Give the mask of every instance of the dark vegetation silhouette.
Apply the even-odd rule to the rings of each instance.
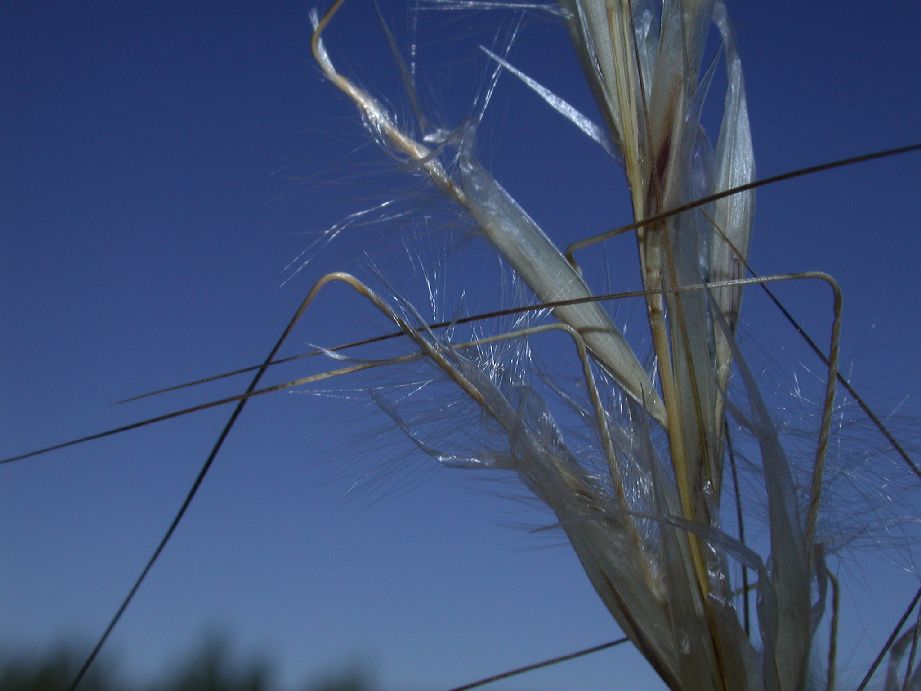
[[[101,657],[81,680],[81,689],[88,691],[269,691],[282,688],[276,680],[271,662],[258,656],[238,654],[223,635],[207,635],[191,654],[166,667],[156,679],[149,683],[132,683],[120,676],[116,660],[110,655]],[[46,650],[0,658],[0,691],[59,691],[68,687],[84,659],[84,646],[72,642]],[[302,691],[372,691],[376,688],[361,667],[347,666],[335,670],[322,677],[305,681],[292,688]]]

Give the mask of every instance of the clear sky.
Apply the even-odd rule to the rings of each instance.
[[[139,392],[260,361],[313,281],[329,270],[366,271],[359,255],[370,248],[399,268],[400,223],[353,226],[294,276],[287,266],[324,230],[349,214],[395,197],[401,210],[434,202],[423,194],[409,201],[413,183],[366,138],[353,107],[322,79],[309,54],[308,3],[56,3],[6,2],[0,10],[0,290],[1,455],[18,453],[243,389],[237,381],[122,407],[111,403]],[[513,501],[515,489],[462,472],[437,468],[359,401],[354,406],[309,395],[276,394],[248,406],[184,522],[114,635],[107,651],[128,676],[147,680],[212,630],[225,630],[242,656],[264,655],[275,665],[282,685],[358,663],[386,689],[437,689],[620,636],[560,536],[527,532],[549,517]],[[102,630],[175,511],[229,411],[219,409],[0,469],[0,649],[22,651],[64,640],[88,644]],[[745,71],[759,176],[921,140],[920,5],[910,2],[791,3],[729,3]],[[881,411],[917,419],[921,232],[921,158],[915,155],[788,182],[759,193],[751,261],[762,274],[820,268],[838,277],[846,293],[844,361],[855,382]],[[502,77],[481,130],[478,152],[485,164],[560,245],[631,220],[620,172],[611,160],[511,78]],[[457,126],[482,90],[488,65],[477,44],[502,45],[518,14],[422,12],[416,26],[421,100],[440,125]],[[852,677],[880,643],[919,582],[871,548],[843,558],[844,600],[861,614],[849,619],[842,654]],[[403,114],[410,112],[370,2],[350,0],[326,38],[339,67]],[[510,56],[515,64],[597,119],[561,22],[529,13]],[[624,647],[497,686],[510,689],[656,688],[641,656]],[[447,255],[444,272],[451,295],[470,286],[469,310],[487,309],[499,285],[476,237],[428,231],[420,240],[429,256]],[[386,325],[343,289],[334,289],[294,336],[287,352],[369,335]],[[783,377],[817,367],[794,347],[792,334],[750,322],[751,339],[770,362],[802,357]],[[799,285],[780,292],[824,340],[829,316],[824,291]],[[383,1],[381,7],[402,47],[412,44],[414,20],[405,3]],[[271,377],[276,382],[319,366],[301,363]],[[865,431],[861,455],[883,444]],[[354,480],[381,471],[350,494]]]

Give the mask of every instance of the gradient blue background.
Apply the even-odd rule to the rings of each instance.
[[[319,232],[351,212],[386,198],[396,179],[392,165],[365,137],[352,106],[324,82],[309,55],[308,4],[300,3],[5,3],[0,15],[0,271],[1,453],[18,453],[242,388],[239,383],[118,408],[109,404],[127,395],[261,360],[312,281],[327,270],[354,267],[354,254],[381,229],[348,233],[284,286],[285,267]],[[281,686],[358,662],[386,689],[440,688],[619,636],[563,541],[505,525],[540,520],[475,480],[418,456],[418,472],[397,476],[377,501],[346,498],[349,466],[361,455],[373,467],[376,446],[368,441],[343,451],[341,433],[363,422],[306,397],[280,394],[249,405],[181,528],[110,641],[107,652],[131,678],[150,679],[214,628],[228,632],[241,656],[264,655],[276,665]],[[176,508],[228,413],[221,409],[0,469],[0,648],[16,653],[63,640],[90,641],[102,630]],[[777,3],[730,3],[745,69],[760,176],[921,139],[920,8],[916,2]],[[761,273],[822,269],[839,277],[846,291],[845,356],[854,380],[882,410],[918,414],[919,294],[916,269],[921,259],[921,161],[916,155],[829,173],[759,191],[752,260]],[[520,86],[503,76],[480,140],[486,164],[560,245],[630,220],[619,169]],[[513,15],[421,14],[419,63],[436,67],[419,87],[423,100],[451,126],[470,103],[487,61],[473,49],[490,24],[509,26]],[[918,583],[872,552],[849,556],[844,600],[862,605],[862,618],[847,620],[845,679],[859,674]],[[328,33],[328,48],[343,70],[406,113],[392,64],[370,3],[353,0]],[[562,25],[536,14],[527,18],[512,58],[516,65],[593,114]],[[657,688],[640,655],[624,647],[495,686],[508,689]],[[298,332],[289,350],[368,333],[348,322],[367,309],[340,291]],[[818,334],[828,333],[825,293],[800,287],[781,291]],[[382,4],[401,42],[412,36],[405,2]],[[793,337],[771,333],[762,346],[779,349]]]

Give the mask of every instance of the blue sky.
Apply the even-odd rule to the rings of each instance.
[[[385,257],[399,244],[399,230],[385,224],[349,229],[293,278],[285,267],[322,231],[350,213],[394,197],[408,207],[406,177],[367,139],[351,106],[320,77],[309,56],[308,3],[130,3],[7,3],[0,12],[0,48],[4,70],[0,108],[0,246],[3,395],[0,400],[3,455],[21,452],[241,389],[238,381],[123,407],[110,405],[127,395],[260,361],[313,281],[330,269],[363,270],[359,255],[369,247]],[[265,654],[288,683],[359,661],[386,688],[443,688],[516,665],[615,638],[619,635],[561,538],[526,532],[547,517],[509,500],[513,490],[413,457],[402,472],[385,470],[383,485],[347,495],[351,482],[373,467],[396,468],[408,451],[370,410],[310,396],[279,394],[250,404],[180,530],[110,641],[110,652],[128,675],[147,679],[213,629],[226,630],[242,655]],[[103,628],[185,493],[228,412],[216,410],[0,469],[1,647],[16,651],[60,640],[90,641]],[[911,3],[802,3],[730,4],[745,69],[759,176],[918,140],[921,102],[917,47],[921,9]],[[844,359],[855,382],[882,411],[918,416],[919,303],[915,268],[921,258],[921,161],[916,155],[829,173],[759,191],[751,261],[762,274],[820,268],[838,277],[846,290]],[[519,85],[503,77],[480,132],[479,154],[486,165],[560,244],[630,221],[620,172],[612,162]],[[422,13],[418,16],[420,96],[442,125],[458,125],[482,87],[487,64],[475,46],[506,36],[513,14]],[[847,621],[847,646],[860,670],[918,584],[872,550],[847,555],[848,599],[861,606],[861,618]],[[348,2],[326,40],[340,67],[403,114],[408,108],[370,3]],[[595,117],[563,27],[547,17],[525,17],[512,62]],[[651,676],[638,654],[622,647],[496,688],[651,688]],[[287,352],[371,334],[382,322],[340,288],[298,330]],[[454,293],[469,280],[472,308],[484,310],[499,281],[471,261],[446,271]],[[825,293],[798,285],[780,290],[816,334],[828,333]],[[751,323],[752,337],[770,359],[800,358],[790,333]],[[427,237],[433,254],[477,255],[479,240]],[[409,44],[412,24],[404,2],[381,3],[399,41]],[[290,366],[273,381],[305,370]]]

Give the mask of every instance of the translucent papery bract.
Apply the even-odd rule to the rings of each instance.
[[[472,155],[473,134],[466,137],[460,156],[460,185],[464,192],[470,214],[493,245],[543,302],[553,302],[584,299],[593,295],[584,281],[542,230]],[[656,418],[664,419],[664,411],[654,386],[632,349],[599,303],[587,302],[553,308],[558,319],[576,329],[599,361],[619,382],[629,394],[646,406]]]
[[[810,617],[811,547],[805,544],[804,532],[790,466],[756,382],[728,332],[728,324],[720,317],[719,324],[727,334],[727,342],[733,350],[739,373],[748,396],[747,409],[735,408],[735,415],[750,432],[759,445],[761,466],[767,495],[770,533],[769,584],[759,583],[759,622],[765,647],[763,660],[765,680],[768,688],[799,689],[805,679],[813,627]]]

